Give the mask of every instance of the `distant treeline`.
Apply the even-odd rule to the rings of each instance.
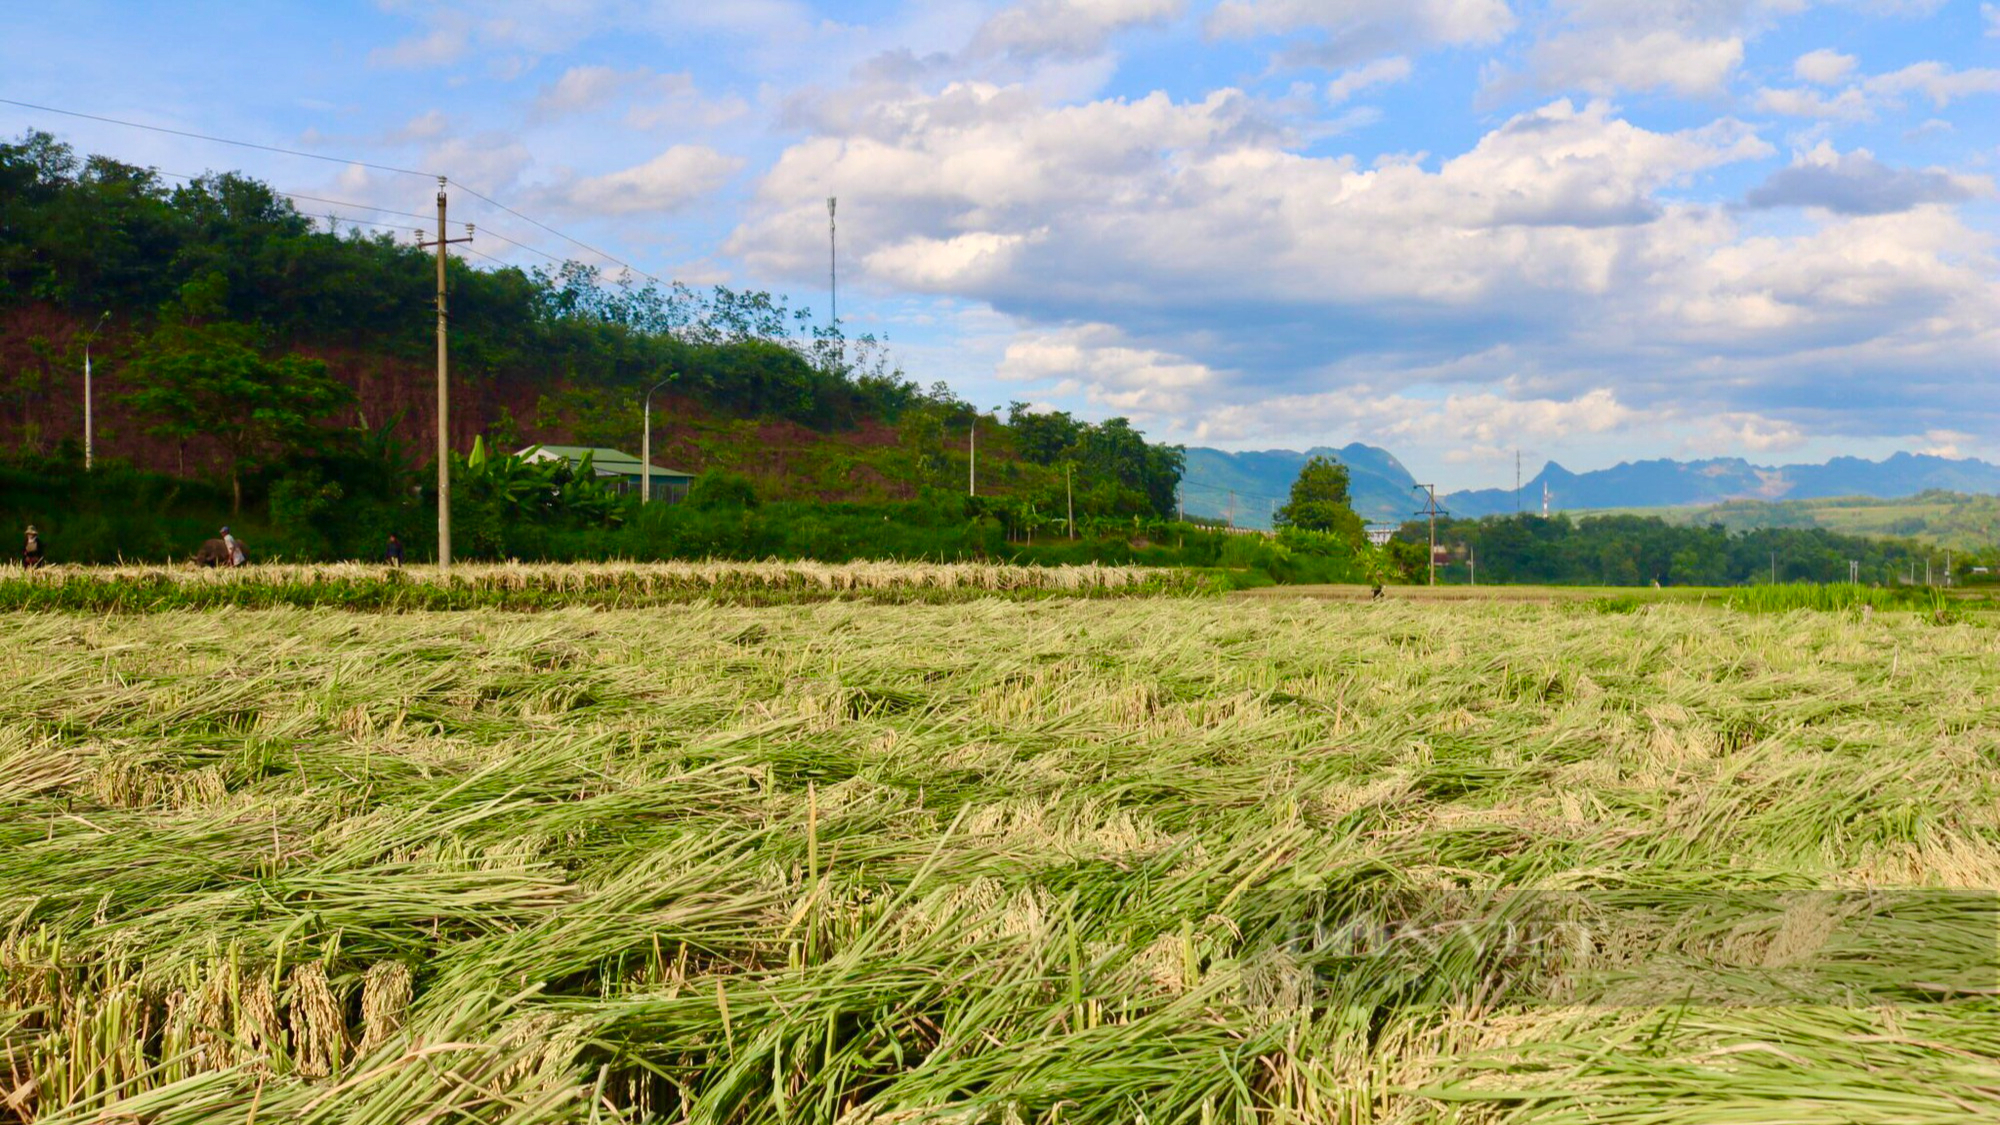
[[[1857,537],[1815,528],[1771,528],[1731,531],[1719,525],[1699,527],[1675,526],[1660,518],[1624,515],[1573,519],[1561,514],[1547,518],[1532,515],[1441,520],[1436,527],[1440,555],[1450,561],[1440,568],[1440,581],[1467,582],[1475,571],[1479,583],[1641,586],[1652,584],[1714,586],[1777,582],[1846,582],[1853,560],[1861,582],[1889,584],[1924,578],[1926,559],[1933,561],[1933,577],[1942,580],[1944,553],[1935,547],[1903,540]],[[1421,568],[1429,528],[1420,520],[1404,524],[1396,535],[1398,556],[1412,573]]]
[[[1275,537],[1233,534],[1139,514],[1079,514],[1076,536],[1020,499],[928,489],[917,501],[881,503],[761,502],[743,478],[712,472],[697,479],[685,503],[640,505],[591,481],[564,478],[560,464],[542,479],[526,474],[549,465],[504,458],[481,465],[455,464],[454,546],[457,557],[474,560],[599,561],[664,559],[992,561],[1047,565],[1094,563],[1213,568],[1232,572],[1234,584],[1365,581],[1374,558],[1340,537],[1293,529]],[[71,462],[28,466],[0,464],[0,519],[39,526],[50,564],[187,561],[201,541],[216,535],[229,501],[227,487],[115,466],[86,474]],[[399,536],[411,564],[434,558],[434,496],[378,446],[375,455],[316,462],[279,481],[266,512],[248,512],[232,526],[256,562],[380,561],[389,535]]]

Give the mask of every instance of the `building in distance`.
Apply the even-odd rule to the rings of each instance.
[[[516,455],[531,461],[563,460],[574,470],[579,470],[587,455],[596,478],[619,492],[635,494],[641,493],[644,470],[639,459],[625,452],[611,448],[556,445],[540,445],[523,448]],[[656,465],[650,466],[652,498],[656,501],[677,502],[686,498],[694,474]]]

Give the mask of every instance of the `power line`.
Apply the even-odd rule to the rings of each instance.
[[[45,112],[228,145],[394,173],[436,178],[434,173],[296,150],[135,122],[0,97],[0,103]]]
[[[459,189],[511,215],[609,261],[650,281],[659,282],[659,278],[610,254],[563,233],[483,194],[462,183],[453,181]]]
[[[512,268],[510,264],[492,256],[466,246],[459,247],[461,253],[471,254],[495,263],[495,264],[503,267]]]
[[[327,198],[271,187],[273,193],[295,200],[302,200],[427,221],[434,221],[434,216],[394,209],[357,201]],[[151,168],[154,173],[164,177],[191,182],[204,178],[210,173],[193,174],[170,171],[158,168]],[[463,226],[471,225],[462,220],[449,220],[453,224]]]
[[[489,227],[486,233],[492,237],[508,243],[520,249],[531,252],[558,264],[562,264],[564,260],[537,248],[517,241],[495,232]]]
[[[434,216],[398,210],[355,201],[334,199],[273,188],[273,192],[294,200],[303,200],[434,222]],[[559,264],[564,260],[536,247],[510,238],[489,228],[486,235]],[[193,181],[203,177],[153,168],[154,173],[170,178]],[[449,224],[469,228],[475,225],[464,220],[448,220]],[[402,230],[398,224],[373,224]],[[362,223],[367,220],[348,220]]]
[[[661,278],[521,212],[463,183],[435,173],[304,151],[131,121],[0,97],[0,103],[27,109],[256,150],[387,172],[446,180],[467,194],[514,217],[652,282],[659,283]],[[431,216],[371,207],[365,204],[328,200],[286,192],[279,193],[344,206],[359,207],[426,220]],[[524,243],[495,234],[496,238],[560,264],[565,260]]]

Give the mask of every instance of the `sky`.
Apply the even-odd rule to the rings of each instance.
[[[696,284],[767,289],[826,315],[830,267],[826,199],[837,196],[839,313],[845,331],[883,336],[907,373],[988,409],[1018,400],[1098,419],[1123,414],[1156,439],[1233,449],[1379,444],[1443,487],[1512,485],[1515,455],[1583,470],[1641,458],[1739,456],[1764,465],[1908,451],[2000,459],[2000,4],[1986,0],[939,0],[600,0],[167,5],[72,1],[14,7],[0,45],[0,98],[338,157],[306,160],[0,104],[0,133],[46,128],[79,147],[180,175],[236,169],[303,196],[301,210],[406,228],[433,205],[435,182],[358,163],[441,173],[534,222],[454,190],[453,216],[477,223],[474,264],[546,265],[549,255]]]

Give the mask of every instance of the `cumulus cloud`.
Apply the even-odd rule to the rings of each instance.
[[[1768,88],[1760,89],[1753,99],[1753,104],[1759,111],[1788,116],[1851,121],[1871,120],[1874,116],[1874,107],[1865,93],[1859,87],[1850,87],[1830,96],[1818,90],[1803,88],[1781,89]]]
[[[1811,0],[1679,0],[1669,3],[1640,0],[1554,0],[1541,35],[1527,53],[1527,74],[1516,75],[1496,69],[1488,84],[1488,97],[1530,88],[1546,91],[1578,90],[1607,96],[1620,91],[1665,91],[1688,97],[1717,97],[1726,92],[1744,61],[1746,45],[1782,17],[1802,11]],[[1799,63],[1819,74],[1838,64],[1831,52],[1816,52]]]
[[[390,68],[425,68],[447,65],[463,58],[471,46],[471,21],[452,13],[444,13],[433,26],[424,33],[406,38],[388,47],[372,49],[366,59],[370,66]]]
[[[1803,228],[1781,236],[1745,235],[1731,209],[1674,200],[1708,170],[1774,154],[1753,128],[1727,118],[1678,132],[1641,128],[1604,103],[1558,100],[1508,118],[1469,147],[1441,159],[1388,157],[1371,166],[1339,155],[1307,155],[1270,106],[1240,91],[1049,104],[1022,87],[962,82],[931,92],[908,88],[823,112],[812,136],[789,146],[758,185],[756,201],[727,248],[763,274],[817,278],[825,265],[823,196],[841,195],[843,253],[857,263],[858,283],[988,305],[1024,327],[999,370],[1122,412],[1205,418],[1211,441],[1255,428],[1267,401],[1280,421],[1328,403],[1383,436],[1422,434],[1407,417],[1369,414],[1373,402],[1426,402],[1412,417],[1443,410],[1422,388],[1455,384],[1467,427],[1478,412],[1526,426],[1505,402],[1573,404],[1539,409],[1586,434],[1591,417],[1639,427],[1667,407],[1783,418],[1791,373],[1886,371],[1914,362],[1939,372],[1969,370],[2000,322],[1990,243],[1947,206],[1955,180],[1888,168],[1864,153],[1809,152],[1757,194],[1758,206],[1812,206]],[[1448,369],[1457,357],[1492,354],[1504,344],[1513,358]],[[1607,369],[1619,372],[1616,394],[1595,398]],[[1493,385],[1516,372],[1538,372],[1505,390]]]
[[[1028,333],[1008,345],[995,373],[1004,381],[1050,383],[1067,393],[1082,392],[1091,403],[1142,417],[1180,414],[1196,409],[1192,392],[1216,384],[1219,375],[1206,365],[1160,350],[1132,345],[1118,328],[1108,324],[1092,323],[1049,331]]]
[[[1801,80],[1820,85],[1832,85],[1844,79],[1853,69],[1857,61],[1854,56],[1841,54],[1830,49],[1819,49],[1801,56],[1794,61],[1793,72]]]
[[[1751,208],[1822,207],[1842,215],[1875,215],[1903,211],[1925,204],[1959,202],[1978,195],[1978,184],[1936,169],[1893,168],[1878,161],[1866,148],[1842,154],[1824,141],[1813,150],[1800,154],[1790,166],[1777,171],[1746,195],[1745,204]]]
[[[1919,93],[1928,98],[1937,109],[1955,102],[1975,95],[2000,93],[2000,68],[1977,68],[1960,71],[1942,62],[1926,61],[1865,80],[1864,86],[1870,93],[1892,97],[1907,93]]]
[[[1204,30],[1213,38],[1243,38],[1311,33],[1311,39],[1286,45],[1277,58],[1282,65],[1342,67],[1387,54],[1438,47],[1464,47],[1496,43],[1513,30],[1517,21],[1505,0],[1225,0],[1210,13]]]
[[[1024,59],[1044,58],[1071,59],[1085,58],[1102,52],[1113,35],[1132,28],[1164,24],[1185,12],[1186,0],[1026,0],[994,15],[978,29],[966,53],[975,58],[1002,55]]]
[[[1752,412],[1724,412],[1713,417],[1701,433],[1686,444],[1691,452],[1728,455],[1756,455],[1785,452],[1799,448],[1807,439],[1806,433],[1795,423],[1774,419]]]
[[[1762,111],[1792,116],[1851,121],[1874,120],[1883,106],[1898,107],[1912,93],[1927,98],[1937,110],[1966,98],[1987,94],[2000,94],[2000,69],[1984,68],[1958,70],[1938,61],[1924,61],[1890,72],[1863,78],[1832,94],[1809,88],[1760,89],[1753,102]],[[1831,65],[1805,67],[1824,75],[1833,75],[1836,69]],[[1800,64],[1828,52],[1817,52],[1799,59]],[[1827,85],[1840,80],[1835,77],[1826,79]],[[1851,63],[1844,55],[1835,57]]]
[[[742,159],[699,145],[675,145],[642,164],[613,173],[581,179],[565,186],[558,195],[570,209],[594,214],[611,215],[674,211],[718,189],[744,165]]]
[[[1975,450],[1984,444],[1978,435],[1950,429],[1932,429],[1923,433],[1919,439],[1911,442],[1914,453],[1951,459],[1959,459],[1973,455],[1970,451]]]
[[[1400,446],[1446,447],[1463,450],[1517,447],[1520,443],[1557,444],[1579,436],[1611,434],[1659,421],[1657,414],[1629,409],[1609,387],[1596,387],[1567,398],[1525,396],[1489,391],[1447,393],[1439,397],[1420,397],[1366,384],[1307,394],[1287,395],[1212,409],[1190,431],[1194,440],[1230,442],[1282,440],[1301,431],[1348,434],[1365,441]]]
[[[1669,90],[1688,97],[1721,93],[1743,60],[1743,40],[1733,36],[1711,39],[1690,36],[1672,28],[1635,33],[1575,33],[1558,36],[1538,45],[1530,55],[1538,83],[1545,89],[1576,89],[1607,95],[1622,90]]]
[[[1343,71],[1328,83],[1326,90],[1327,101],[1338,104],[1371,87],[1399,83],[1408,78],[1412,70],[1410,60],[1401,56],[1391,56]]]
[[[597,108],[651,77],[651,72],[644,69],[625,71],[608,66],[590,65],[569,68],[553,83],[542,88],[535,101],[534,107],[537,113],[546,116],[571,114]]]
[[[878,251],[897,280],[995,299],[1053,301],[1070,292],[1091,305],[1170,298],[1167,293],[1134,289],[1139,278],[1171,278],[1170,287],[1241,301],[1246,272],[1254,290],[1277,300],[1328,293],[1457,301],[1488,293],[1548,288],[1603,291],[1625,253],[1617,228],[1656,221],[1664,212],[1651,193],[1704,168],[1770,154],[1770,147],[1734,121],[1677,133],[1651,133],[1613,117],[1608,106],[1560,101],[1515,117],[1433,173],[1406,162],[1362,170],[1347,160],[1296,157],[1253,99],[1222,90],[1198,102],[1174,102],[1162,95],[1048,108],[1007,89],[966,85],[880,107],[851,123],[849,136],[815,138],[791,147],[759,186],[767,211],[738,230],[731,247],[766,269],[805,272],[821,257],[810,201],[832,193],[857,200],[853,239]]]

